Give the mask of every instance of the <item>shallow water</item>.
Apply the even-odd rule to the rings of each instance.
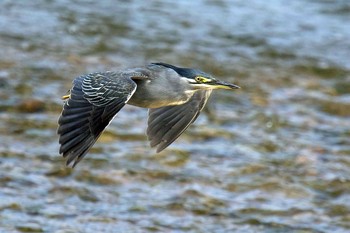
[[[5,0],[0,2],[0,200],[0,232],[304,232],[348,232],[350,228],[350,62],[350,23],[350,6],[348,1],[321,1],[299,0],[288,2],[276,0],[270,1],[143,1],[70,1],[61,0],[13,1]],[[199,68],[221,79],[237,83],[243,89],[233,92],[223,91],[214,93],[206,109],[195,123],[179,139],[159,155],[149,147],[145,135],[147,110],[128,106],[123,109],[85,159],[73,170],[64,166],[64,161],[58,153],[57,120],[62,104],[60,97],[69,89],[73,78],[83,73],[137,66],[154,61],[162,61],[179,65]]]

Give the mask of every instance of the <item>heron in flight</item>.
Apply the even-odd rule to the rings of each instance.
[[[213,89],[238,89],[237,85],[218,80],[206,73],[197,69],[177,67],[166,63],[152,63],[144,67],[128,69],[117,71],[98,72],[80,76],[75,79],[68,95],[62,96],[65,101],[62,112],[58,121],[58,130],[60,147],[59,151],[67,160],[67,166],[73,162],[73,168],[83,158],[118,112],[127,104],[145,108],[149,108],[147,135],[151,147],[156,147],[157,153],[163,150],[173,142],[194,122],[205,105]]]

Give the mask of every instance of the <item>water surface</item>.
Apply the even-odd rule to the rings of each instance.
[[[4,1],[0,2],[0,217],[0,232],[299,232],[348,232],[350,228],[350,67],[349,63],[350,43],[350,6],[348,1],[321,1],[299,0],[287,2],[278,0],[263,1],[82,1],[49,0],[27,1]],[[162,61],[181,66],[196,67],[221,79],[237,83],[243,89],[233,92],[215,92],[201,117],[172,145],[159,155],[149,147],[144,133],[146,129],[147,110],[128,106],[123,109],[85,159],[73,170],[64,166],[64,161],[58,153],[57,121],[62,105],[61,97],[69,88],[73,78],[84,73],[138,66],[155,61]]]

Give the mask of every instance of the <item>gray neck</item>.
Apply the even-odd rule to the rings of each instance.
[[[184,103],[188,101],[190,97],[194,94],[195,90],[193,90],[188,82],[183,78],[178,75],[174,70],[157,66],[148,67],[151,71],[150,78],[145,80],[135,80],[138,86],[134,94],[128,103],[129,104],[149,108],[157,108],[165,106],[174,105],[179,105]]]

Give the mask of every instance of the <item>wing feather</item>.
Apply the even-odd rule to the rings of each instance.
[[[197,118],[200,112],[205,105],[211,93],[211,90],[201,90],[196,92],[195,92],[188,102],[182,105],[170,106],[159,108],[149,110],[149,115],[147,133],[148,138],[152,147],[157,147],[157,153],[163,150],[167,147],[179,137]]]
[[[85,156],[88,151],[94,144],[104,130],[113,118],[127,102],[136,90],[137,84],[132,80],[132,76],[125,73],[103,72],[105,73],[94,73],[76,78],[73,82],[73,86],[70,92],[69,98],[65,103],[61,114],[58,121],[59,125],[58,129],[60,148],[59,152],[63,154],[63,157],[67,158],[67,165],[73,162],[73,167]]]

